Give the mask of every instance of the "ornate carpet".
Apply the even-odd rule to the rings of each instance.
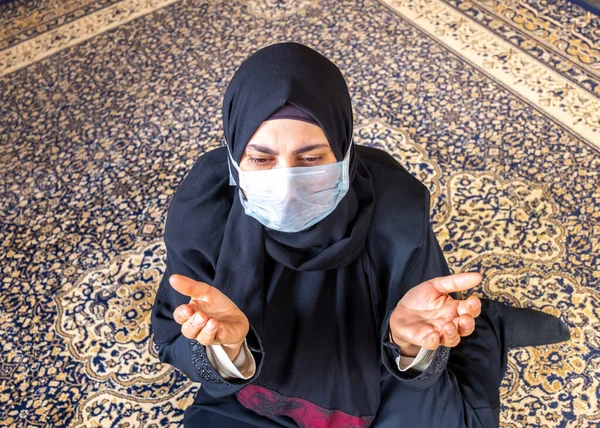
[[[199,154],[223,144],[219,106],[227,83],[240,62],[258,48],[278,41],[295,40],[316,48],[338,64],[346,76],[355,106],[356,142],[387,149],[431,189],[434,227],[453,272],[480,271],[485,279],[475,293],[523,307],[534,307],[561,317],[572,329],[572,340],[559,345],[511,350],[508,371],[502,387],[502,426],[588,427],[600,425],[600,253],[600,19],[565,0],[494,1],[430,0],[340,1],[330,0],[206,1],[198,0],[16,0],[0,8],[0,426],[111,426],[154,427],[181,426],[182,414],[198,387],[172,368],[159,364],[151,341],[150,310],[164,267],[163,223],[170,199]]]

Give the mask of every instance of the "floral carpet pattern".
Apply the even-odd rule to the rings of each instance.
[[[474,292],[521,307],[534,307],[561,317],[571,327],[572,340],[558,345],[512,350],[502,389],[501,426],[591,427],[600,425],[600,31],[600,18],[566,1],[361,0],[340,2],[333,0],[73,0],[61,1],[15,0],[0,7],[0,426],[88,426],[177,427],[198,386],[157,360],[148,320],[156,289],[164,269],[165,250],[162,235],[167,207],[177,187],[200,154],[223,144],[220,109],[225,86],[241,61],[260,47],[280,41],[297,41],[316,48],[339,65],[349,84],[355,112],[355,142],[388,150],[431,189],[433,225],[453,272],[480,271],[485,279]]]

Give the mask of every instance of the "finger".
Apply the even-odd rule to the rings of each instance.
[[[475,296],[471,296],[465,300],[459,301],[457,311],[459,315],[463,315],[468,314],[475,318],[479,316],[481,312],[481,302],[479,298]]]
[[[215,341],[221,344],[232,344],[237,343],[244,340],[248,333],[248,329],[238,323],[234,322],[226,322],[228,323],[219,322],[219,327],[216,335],[215,336]]]
[[[169,282],[172,287],[177,291],[182,294],[194,298],[201,298],[205,296],[210,290],[211,286],[205,283],[197,281],[179,274],[174,274],[169,277]]]
[[[194,314],[194,310],[192,309],[190,305],[186,304],[182,305],[181,305],[175,309],[174,314],[173,312],[175,321],[179,324],[183,324]]]
[[[436,327],[430,324],[423,324],[417,327],[405,328],[399,328],[392,323],[391,323],[390,327],[392,331],[392,335],[397,343],[404,342],[418,346],[424,347],[430,350],[434,350],[440,345],[440,335]]]
[[[439,347],[440,343],[440,336],[439,332],[436,330],[425,336],[420,344],[420,346],[432,351],[436,350]]]
[[[429,350],[435,350],[440,344],[440,335],[436,328],[432,325],[428,324],[428,325],[421,327],[419,330],[409,342],[424,347]]]
[[[475,321],[473,317],[469,314],[465,314],[458,318],[458,334],[462,337],[472,334],[475,328]]]
[[[217,333],[218,329],[218,321],[213,318],[210,318],[205,326],[196,337],[197,341],[206,346],[211,345],[215,343],[215,337]]]
[[[429,281],[438,292],[442,294],[447,294],[451,292],[464,291],[473,288],[481,282],[482,278],[481,274],[474,272],[469,272],[467,273],[462,273],[441,277],[434,278]]]
[[[441,342],[442,345],[448,347],[453,347],[457,346],[460,341],[460,337],[457,329],[454,323],[451,321],[444,324],[442,328],[442,332],[443,336]]]
[[[208,319],[207,315],[200,312],[196,312],[193,316],[188,319],[182,326],[181,330],[183,335],[188,338],[192,339],[196,338],[201,331],[205,326]]]

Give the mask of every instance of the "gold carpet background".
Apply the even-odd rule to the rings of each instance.
[[[388,150],[431,189],[433,225],[453,272],[480,271],[485,279],[475,293],[523,307],[534,307],[561,317],[572,329],[572,340],[562,344],[511,351],[507,375],[502,386],[502,426],[590,427],[600,425],[600,294],[600,19],[565,1],[532,1],[388,0],[383,1],[285,0],[212,1],[190,0],[77,0],[57,1],[17,0],[0,6],[0,406],[0,426],[113,426],[156,427],[181,426],[183,413],[198,387],[172,368],[157,363],[148,317],[164,264],[163,225],[170,198],[199,155],[223,144],[220,107],[225,87],[240,62],[258,48],[279,41],[299,41],[320,50],[342,69],[351,90],[355,115],[355,142]]]

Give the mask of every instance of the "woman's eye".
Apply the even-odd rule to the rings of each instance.
[[[316,163],[322,160],[322,157],[320,156],[318,157],[307,157],[303,158],[303,161],[307,163]]]
[[[266,165],[269,161],[269,159],[265,158],[250,158],[250,161],[255,164],[258,165]]]

